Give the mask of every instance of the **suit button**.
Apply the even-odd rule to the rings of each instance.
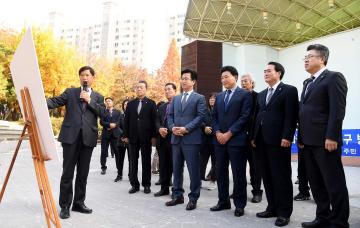
[[[139,118],[136,119],[139,120]]]

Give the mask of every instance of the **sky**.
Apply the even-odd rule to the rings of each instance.
[[[24,26],[28,27],[33,25],[42,26],[47,26],[49,19],[49,13],[54,11],[62,13],[67,24],[75,27],[80,26],[82,27],[100,23],[102,16],[102,4],[104,0],[13,0],[1,0],[0,15],[0,27],[9,27],[20,31]],[[168,45],[166,29],[166,18],[171,15],[185,14],[189,0],[111,0],[118,5],[120,15],[124,17],[137,18],[148,20],[149,30],[153,31],[146,42],[153,43],[147,51],[152,56],[145,56],[145,67],[151,71],[160,67],[162,62],[165,57]]]

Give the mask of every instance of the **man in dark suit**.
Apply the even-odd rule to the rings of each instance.
[[[165,195],[169,195],[169,188],[171,180],[172,172],[172,161],[171,138],[171,129],[168,128],[167,118],[169,113],[170,103],[176,94],[176,85],[172,83],[167,83],[165,86],[165,95],[168,100],[169,101],[161,105],[158,109],[158,113],[157,117],[156,128],[160,135],[159,142],[159,163],[160,177],[159,182],[161,186],[161,190],[153,195],[157,197]]]
[[[247,151],[246,150],[247,155],[247,159],[249,164],[250,177],[250,181],[253,189],[252,190],[253,197],[251,200],[252,203],[257,203],[261,202],[262,198],[263,191],[261,188],[261,171],[260,156],[257,152],[251,145],[251,137],[255,119],[256,109],[256,105],[257,97],[258,93],[254,91],[255,83],[250,73],[247,73],[241,76],[241,84],[242,88],[251,92],[252,98],[252,111],[250,116],[250,120],[248,123],[248,128],[247,132],[248,136]]]
[[[297,89],[293,86],[282,83],[281,81],[284,75],[285,71],[282,65],[276,62],[269,62],[264,72],[265,81],[269,87],[258,94],[257,103],[257,113],[252,141],[253,146],[259,151],[260,156],[263,181],[268,204],[267,209],[263,212],[257,213],[256,216],[262,218],[276,217],[275,226],[284,226],[289,223],[293,208],[293,190],[291,176],[291,143],[293,139],[296,127],[298,110],[298,94]]]
[[[86,195],[86,186],[92,152],[97,143],[98,133],[98,127],[97,122],[98,116],[102,116],[104,111],[104,100],[103,96],[96,92],[91,88],[95,76],[95,72],[90,66],[85,66],[79,69],[80,82],[82,86],[77,88],[67,88],[60,96],[47,99],[47,104],[49,109],[57,108],[62,106],[66,106],[66,113],[63,121],[58,139],[62,143],[63,151],[63,171],[61,176],[59,202],[61,209],[60,218],[65,219],[70,217],[69,208],[73,201],[73,205],[72,210],[84,213],[92,213],[92,209],[87,208],[84,203]],[[73,199],[73,190],[72,185],[75,166],[77,171],[75,182],[75,194]]]
[[[100,124],[103,126],[101,138],[101,154],[100,158],[101,168],[101,174],[104,175],[106,174],[106,168],[107,170],[106,162],[108,155],[108,149],[110,144],[111,153],[112,155],[116,153],[117,147],[117,143],[118,139],[122,133],[122,131],[119,127],[119,121],[121,113],[113,107],[113,100],[111,97],[107,97],[105,100],[106,109],[104,115],[100,120]]]
[[[342,132],[342,125],[345,114],[347,89],[347,84],[345,78],[341,73],[332,71],[326,69],[326,65],[329,57],[329,52],[328,47],[318,44],[308,46],[305,58],[305,70],[312,75],[310,80],[304,86],[301,97],[299,116],[299,144],[303,149],[305,164],[313,197],[317,205],[316,216],[315,221],[302,223],[302,227],[349,227],[348,219],[349,217],[349,199],[343,167],[341,160]]]
[[[138,178],[138,168],[139,150],[141,150],[142,172],[142,185],[144,188],[144,193],[148,195],[151,191],[150,187],[151,185],[151,160],[152,144],[155,145],[156,137],[156,131],[155,127],[156,117],[156,103],[152,100],[146,97],[147,83],[146,81],[139,81],[136,87],[137,98],[128,102],[125,112],[124,127],[124,139],[125,143],[129,143],[130,172],[129,175],[131,187],[128,193],[132,194],[138,192],[140,188],[140,184]]]
[[[229,197],[229,162],[230,160],[233,176],[234,187],[233,190],[233,198],[236,209],[234,215],[238,217],[244,215],[244,210],[247,200],[247,194],[246,167],[247,157],[246,152],[248,123],[252,109],[252,98],[251,93],[237,86],[238,73],[235,67],[229,66],[224,66],[221,70],[221,81],[223,86],[226,90],[217,95],[213,112],[213,119],[212,123],[216,138],[214,138],[215,148],[218,191],[218,204],[210,209],[212,211],[220,211],[226,209],[230,209],[231,205]]]
[[[184,203],[183,192],[184,194],[183,183],[183,174],[184,160],[186,162],[190,178],[190,186],[189,201],[186,207],[186,210],[192,210],[196,208],[198,199],[200,195],[201,182],[200,175],[200,152],[202,140],[202,135],[201,126],[206,112],[205,97],[197,93],[193,90],[197,79],[197,74],[194,70],[186,69],[181,72],[181,85],[183,92],[181,95],[175,96],[170,104],[168,119],[168,126],[172,133],[171,144],[172,144],[173,162],[173,177],[172,201],[166,202],[166,206],[173,206]]]

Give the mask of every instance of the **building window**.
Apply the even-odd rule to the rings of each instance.
[[[117,55],[118,55],[118,50],[115,50],[114,54]]]
[[[118,47],[118,43],[115,43],[115,47]]]

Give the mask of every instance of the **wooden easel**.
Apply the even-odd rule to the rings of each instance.
[[[6,188],[6,186],[8,181],[21,144],[24,139],[29,138],[35,170],[37,181],[45,215],[48,228],[51,227],[51,222],[55,227],[60,228],[61,226],[60,221],[52,194],[51,187],[48,178],[45,165],[41,146],[40,141],[39,133],[32,105],[32,103],[28,88],[24,87],[21,91],[21,97],[22,101],[25,124],[21,135],[17,144],[16,149],[14,154],[9,168],[3,185],[1,190],[0,197],[0,204]],[[28,133],[26,135],[26,129]]]

